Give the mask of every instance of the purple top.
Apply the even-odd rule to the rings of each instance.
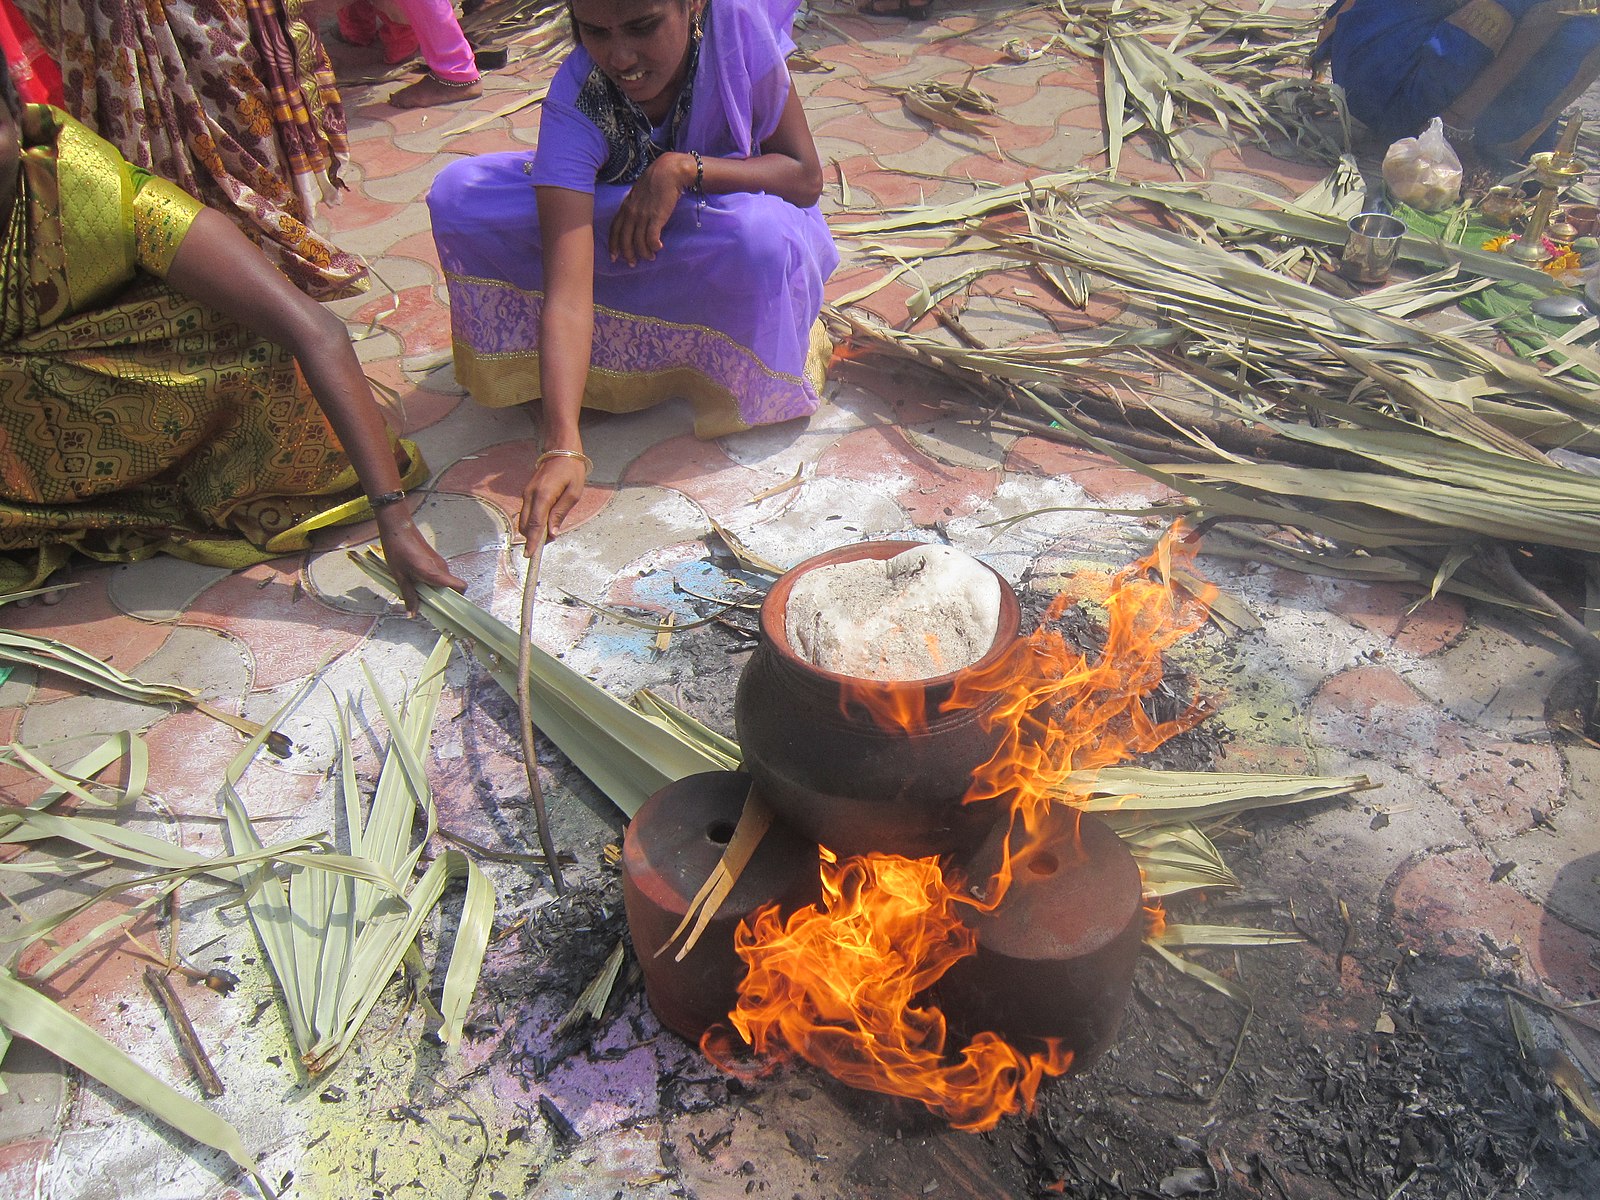
[[[695,150],[709,157],[751,158],[776,128],[792,87],[785,59],[795,46],[790,33],[800,0],[707,0],[711,18],[707,23],[689,114],[674,149]],[[596,67],[589,53],[579,44],[562,64],[544,101],[532,175],[534,186],[551,186],[594,194],[597,176],[610,153],[603,131],[576,107],[577,95]]]

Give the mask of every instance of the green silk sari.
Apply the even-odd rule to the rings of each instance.
[[[289,353],[170,288],[163,278],[200,205],[181,190],[130,165],[106,142],[57,109],[27,105],[21,120],[23,155],[17,199],[0,254],[0,593],[36,585],[75,552],[103,561],[133,561],[158,553],[235,568],[309,548],[313,530],[371,516],[353,469]],[[426,468],[414,446],[400,442],[401,473],[407,487],[426,477]]]

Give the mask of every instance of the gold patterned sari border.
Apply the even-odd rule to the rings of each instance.
[[[650,322],[669,329],[697,333],[714,339],[738,350],[754,361],[755,368],[769,379],[796,386],[803,385],[803,376],[771,369],[746,347],[720,330],[702,324],[677,322],[664,318],[639,314],[595,304],[594,313],[621,320]],[[537,296],[543,298],[542,292],[520,288],[504,280],[467,275],[444,271],[446,281],[513,292],[525,296]],[[490,352],[497,355],[525,353],[521,352]],[[486,354],[479,356],[487,359],[491,356]]]

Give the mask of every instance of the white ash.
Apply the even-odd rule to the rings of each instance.
[[[797,655],[819,668],[851,677],[880,680],[912,680],[934,677],[972,665],[992,648],[998,627],[1001,591],[997,576],[972,557],[948,546],[922,545],[885,560],[860,560],[812,568],[796,581],[785,607],[786,639]]]

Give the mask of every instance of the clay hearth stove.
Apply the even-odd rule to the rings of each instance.
[[[741,676],[734,713],[746,771],[692,775],[653,795],[628,828],[622,860],[627,914],[652,1008],[664,1024],[724,1062],[744,1043],[760,1054],[797,1054],[851,1085],[919,1100],[963,1128],[985,1128],[1030,1102],[1043,1077],[1087,1068],[1109,1044],[1119,1026],[1147,922],[1139,869],[1121,840],[1099,819],[1055,800],[1049,790],[1071,771],[1121,760],[1178,731],[1145,721],[1137,701],[1160,681],[1160,652],[1196,623],[1193,610],[1130,568],[1106,599],[1113,626],[1099,662],[1089,663],[1057,635],[1021,637],[1017,596],[996,572],[955,550],[903,542],[866,542],[826,552],[792,569],[774,584],[761,609],[762,642]],[[737,884],[687,956],[659,953],[726,849],[752,787],[775,817]],[[888,575],[889,602],[869,593],[850,607],[827,589],[840,570]],[[1118,596],[1134,592],[1125,622],[1136,634],[1117,634]]]

